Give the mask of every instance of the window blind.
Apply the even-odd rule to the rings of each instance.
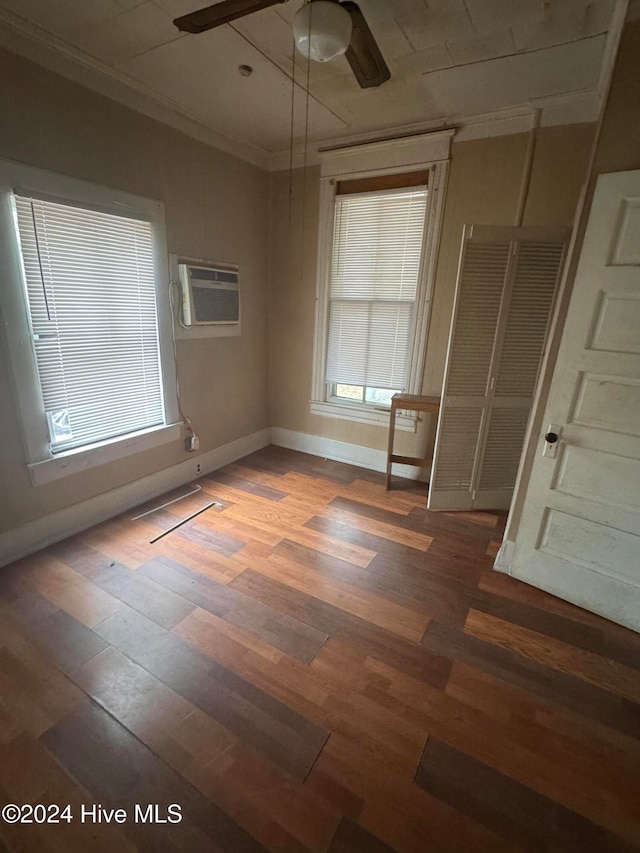
[[[151,223],[45,200],[14,196],[37,365],[53,453],[110,439],[165,423],[157,323],[152,228]]]
[[[425,186],[367,194],[341,195],[336,197],[332,256],[330,270],[326,382],[401,390],[405,388],[408,355],[420,269],[425,221],[427,192]]]

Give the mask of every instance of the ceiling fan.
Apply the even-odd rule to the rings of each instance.
[[[294,17],[294,36],[297,48],[305,56],[324,63],[344,53],[361,88],[377,87],[389,79],[391,74],[372,33],[357,3],[352,0],[307,0]],[[230,22],[238,18],[289,0],[220,0],[222,1],[174,19],[174,24],[181,31],[197,34]]]

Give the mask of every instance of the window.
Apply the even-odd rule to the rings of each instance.
[[[427,198],[427,186],[337,195],[335,205],[332,258],[330,271],[326,376],[328,398],[355,400],[365,404],[388,405],[391,395],[406,388],[408,359],[420,273]]]
[[[168,276],[161,274],[167,262],[164,245],[162,208],[159,204],[25,168],[0,163],[2,203],[0,225],[2,244],[9,249],[10,292],[3,297],[3,311],[14,320],[7,327],[31,477],[36,484],[180,437],[168,298]],[[24,177],[35,190],[20,189]]]
[[[52,453],[105,440],[164,423],[153,266],[152,235],[150,223],[18,195],[14,197],[35,352]]]
[[[321,181],[321,228],[312,413],[387,426],[389,417],[382,410],[389,407],[394,392],[420,393],[425,354],[431,292],[447,162],[444,158],[431,162],[416,163],[434,141],[421,138],[416,141],[394,140],[381,151],[375,146],[359,146],[346,156],[344,149],[326,154]],[[389,150],[397,142],[402,150],[393,156],[398,166],[379,167],[360,174],[350,167],[361,161],[374,165],[390,157]],[[450,133],[435,134],[438,155],[448,152]],[[415,429],[415,417],[399,417],[399,428]]]

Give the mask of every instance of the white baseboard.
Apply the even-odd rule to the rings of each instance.
[[[48,515],[10,531],[0,534],[0,567],[51,544],[106,520],[197,478],[194,472],[196,460],[201,464],[204,475],[270,444],[270,430],[266,428],[133,482]]]
[[[505,539],[502,543],[494,562],[494,570],[507,574],[511,574],[511,567],[515,549],[515,542]]]
[[[258,450],[271,443],[317,456],[381,472],[386,471],[386,452],[305,433],[275,427],[270,429],[266,428],[138,480],[30,522],[20,527],[0,534],[0,567],[106,520],[198,478],[194,474],[196,460],[201,464],[204,475]],[[410,479],[418,479],[419,469],[395,463],[392,473]]]
[[[278,427],[271,427],[271,440],[272,444],[364,468],[382,472],[386,472],[387,453],[383,451],[326,438],[321,436],[294,431]],[[420,468],[394,463],[393,474],[409,479],[419,479]]]

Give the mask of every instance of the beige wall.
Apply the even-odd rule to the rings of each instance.
[[[314,328],[318,217],[318,169],[312,169],[306,179],[306,201],[303,205],[303,176],[299,170],[294,175],[293,211],[289,219],[289,174],[273,173],[270,186],[270,228],[271,264],[269,417],[271,425],[378,449],[386,449],[387,427],[370,426],[309,414]],[[462,229],[465,224],[515,224],[528,142],[527,133],[462,142],[453,144],[438,262],[422,393],[439,395],[441,390]],[[529,225],[571,225],[586,170],[594,132],[593,124],[540,129],[523,223]],[[434,425],[429,417],[416,436],[405,432],[397,438],[398,451],[417,456],[433,441]]]
[[[263,171],[217,151],[9,53],[0,50],[0,156],[164,201],[169,251],[188,256],[239,263],[243,303],[242,336],[178,342],[178,367],[184,407],[200,433],[202,451],[207,451],[267,426],[267,233],[268,177]],[[5,352],[0,367],[0,533],[189,458],[181,441],[39,487],[31,487],[25,467],[20,428],[14,406]]]
[[[605,108],[596,144],[583,208],[576,231],[575,249],[568,265],[565,285],[559,301],[555,332],[551,336],[548,362],[541,376],[539,395],[530,424],[530,440],[525,447],[519,480],[517,484],[504,538],[515,540],[520,522],[524,500],[539,438],[543,428],[545,408],[572,288],[597,177],[604,173],[640,169],[640,21],[633,21],[624,27]]]
[[[309,169],[304,199],[302,171],[295,172],[292,215],[290,221],[288,174],[271,175],[215,150],[9,53],[0,50],[0,107],[5,118],[0,135],[0,156],[164,201],[169,251],[181,254],[240,263],[243,292],[243,334],[238,338],[178,341],[178,361],[184,407],[199,429],[203,453],[270,424],[378,449],[386,447],[386,429],[311,415],[309,409],[313,347],[317,245],[318,170]],[[436,394],[440,392],[462,225],[466,223],[510,223],[515,216],[526,154],[526,133],[454,144],[438,262],[423,392]],[[15,410],[5,352],[0,365],[0,533],[190,458],[178,442],[39,487],[31,487],[25,468],[19,423]],[[586,165],[594,127],[585,125],[540,130],[524,224],[570,224]],[[400,433],[398,451],[417,456],[432,440],[434,424],[427,418],[416,436]],[[268,300],[266,270],[270,269],[271,296]]]

